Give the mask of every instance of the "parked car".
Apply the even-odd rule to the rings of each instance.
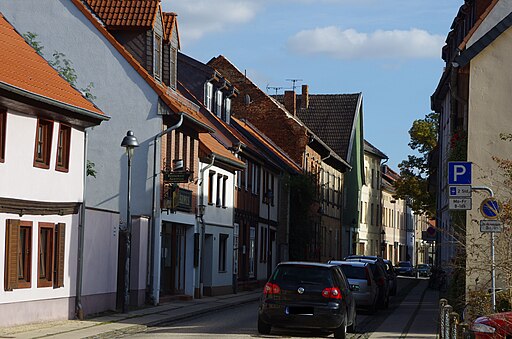
[[[411,262],[409,261],[399,261],[395,268],[395,271],[397,274],[398,275],[415,276],[415,269]]]
[[[419,276],[430,277],[431,275],[431,269],[430,265],[426,264],[418,264],[416,268],[416,270]]]
[[[470,328],[472,335],[475,339],[503,339],[512,337],[512,312],[502,312],[480,317],[474,320]]]
[[[382,258],[372,259],[350,256],[346,258],[346,261],[356,261],[369,263],[378,288],[378,299],[377,306],[380,308],[388,308],[389,304],[390,290],[388,277],[386,272],[385,265]]]
[[[329,261],[330,264],[334,264],[340,266],[348,281],[351,289],[354,296],[357,308],[367,308],[372,314],[376,311],[378,299],[378,288],[369,263],[356,261]]]
[[[384,259],[384,263],[386,264],[386,273],[387,273],[390,286],[390,294],[391,296],[395,296],[397,292],[397,284],[398,286],[397,276],[392,263],[390,260]]]
[[[347,331],[355,331],[356,323],[356,316],[355,301],[349,284],[340,267],[336,265],[306,262],[285,262],[278,264],[265,286],[258,310],[258,333],[263,334],[270,334],[272,327],[303,329],[316,329],[325,331],[334,332],[335,338],[345,338]]]

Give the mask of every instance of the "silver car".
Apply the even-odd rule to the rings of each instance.
[[[356,261],[336,261],[332,260],[328,263],[340,266],[348,281],[357,306],[359,308],[367,308],[372,314],[376,311],[378,299],[378,287],[375,280],[369,263]]]

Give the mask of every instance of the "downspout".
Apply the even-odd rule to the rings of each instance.
[[[204,200],[204,172],[213,166],[215,159],[215,154],[210,154],[211,162],[206,166],[200,170],[200,189],[198,211],[199,211],[200,235],[200,256],[199,279],[199,286],[197,287],[199,291],[195,293],[198,298],[201,298],[203,294],[204,262],[204,254],[205,228],[205,223],[203,218],[205,209]]]
[[[149,302],[154,305],[158,305],[159,301],[159,291],[156,290],[155,285],[155,274],[156,270],[154,266],[156,255],[155,245],[156,237],[160,237],[160,232],[156,232],[157,227],[156,220],[156,179],[158,175],[157,168],[157,142],[162,136],[167,134],[180,127],[183,122],[184,112],[179,113],[180,119],[176,124],[154,136],[153,143],[154,148],[153,161],[152,190],[152,203],[150,247],[148,248],[149,256],[148,254],[149,266]],[[152,251],[154,255],[150,255]]]
[[[87,128],[84,131],[84,138],[83,175],[83,193],[82,202],[80,210],[79,228],[78,233],[77,273],[76,288],[75,309],[75,313],[76,317],[80,320],[84,320],[85,317],[82,304],[82,292],[83,270],[83,257],[84,239],[84,235],[86,204],[86,188],[87,166]]]

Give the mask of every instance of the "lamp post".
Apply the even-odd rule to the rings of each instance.
[[[131,161],[134,153],[134,149],[139,146],[137,139],[134,134],[130,129],[126,135],[123,139],[121,144],[126,150],[128,160],[127,177],[127,215],[125,233],[125,261],[124,284],[124,296],[122,308],[124,313],[128,312],[129,298],[129,290],[130,268],[131,246],[131,219],[130,204],[131,182]]]
[[[270,247],[271,242],[270,241],[270,207],[271,201],[273,197],[273,193],[271,189],[268,189],[266,193],[267,201],[267,207],[268,205],[267,214],[268,220],[267,241],[267,279],[270,278],[272,270],[271,258],[270,256],[271,252]]]

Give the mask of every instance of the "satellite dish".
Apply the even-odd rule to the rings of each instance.
[[[251,99],[249,95],[250,94],[246,94],[244,100],[246,105],[249,105],[251,103]]]

